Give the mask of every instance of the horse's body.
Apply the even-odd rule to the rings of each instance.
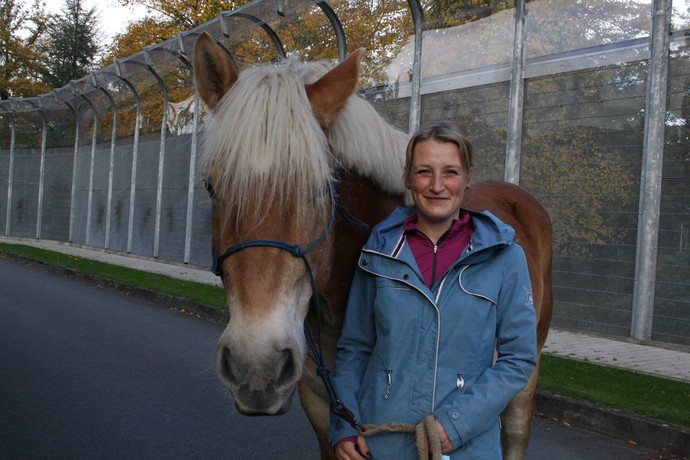
[[[279,240],[305,248],[316,243],[306,256],[314,275],[321,306],[321,345],[326,364],[332,366],[349,288],[358,256],[369,232],[336,212],[335,225],[328,227],[337,189],[342,205],[370,227],[387,216],[394,207],[403,204],[403,163],[407,135],[390,127],[369,104],[354,95],[362,49],[331,70],[324,64],[290,63],[253,69],[238,75],[229,59],[207,34],[202,34],[197,41],[194,59],[196,89],[213,114],[206,131],[202,171],[214,194],[212,211],[213,251],[216,257],[227,248],[248,240]],[[217,268],[222,271],[230,317],[228,326],[218,343],[218,374],[233,396],[237,409],[244,414],[279,414],[288,410],[296,386],[306,413],[318,437],[323,458],[333,457],[324,434],[329,422],[328,393],[307,356],[302,322],[306,318],[315,330],[315,316],[308,309],[312,286],[306,265],[287,250],[259,245],[220,259]],[[464,203],[468,208],[489,210],[514,228],[527,256],[539,320],[538,333],[539,352],[546,338],[551,315],[551,229],[547,213],[532,196],[517,186],[498,181],[474,184]],[[526,389],[513,400],[504,413],[504,457],[521,459],[527,446],[537,371]]]

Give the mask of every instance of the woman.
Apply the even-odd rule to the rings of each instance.
[[[361,424],[418,423],[433,412],[443,454],[453,459],[501,459],[499,415],[513,396],[525,386],[536,364],[536,322],[525,255],[514,239],[515,231],[488,212],[476,212],[460,208],[465,191],[470,188],[473,169],[471,144],[451,125],[441,121],[419,131],[411,138],[406,152],[405,181],[415,206],[398,209],[374,228],[363,249],[353,281],[336,358],[334,384],[339,398]],[[342,420],[334,417],[328,435],[339,459],[417,459],[414,437],[408,434],[392,433],[363,437]]]

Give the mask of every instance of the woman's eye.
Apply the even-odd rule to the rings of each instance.
[[[418,175],[422,175],[422,176],[431,174],[430,170],[426,169],[421,169],[423,170],[419,170],[415,173]]]

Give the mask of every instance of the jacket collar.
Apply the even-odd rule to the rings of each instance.
[[[480,212],[463,209],[463,211],[470,214],[474,227],[474,231],[469,245],[463,254],[463,258],[470,253],[476,253],[495,246],[507,246],[514,242],[515,234],[514,230],[491,213],[487,211]],[[364,246],[365,250],[382,253],[390,256],[399,251],[401,244],[404,244],[404,221],[417,212],[415,206],[403,208],[397,208],[390,216],[374,227],[368,241]]]

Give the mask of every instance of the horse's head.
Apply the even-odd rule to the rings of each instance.
[[[216,269],[222,273],[230,319],[217,347],[217,364],[219,376],[232,394],[239,411],[246,414],[280,414],[289,409],[295,387],[301,376],[306,352],[303,324],[313,290],[307,263],[288,248],[260,245],[239,249],[238,243],[260,240],[277,241],[309,249],[305,256],[319,289],[328,281],[332,251],[329,232],[333,209],[333,159],[329,153],[327,133],[355,89],[363,50],[358,50],[339,65],[326,73],[323,66],[317,76],[315,67],[294,62],[250,69],[239,74],[223,49],[206,33],[199,35],[194,52],[195,86],[211,113],[204,135],[205,150],[202,159],[201,169],[212,196],[212,242]]]

